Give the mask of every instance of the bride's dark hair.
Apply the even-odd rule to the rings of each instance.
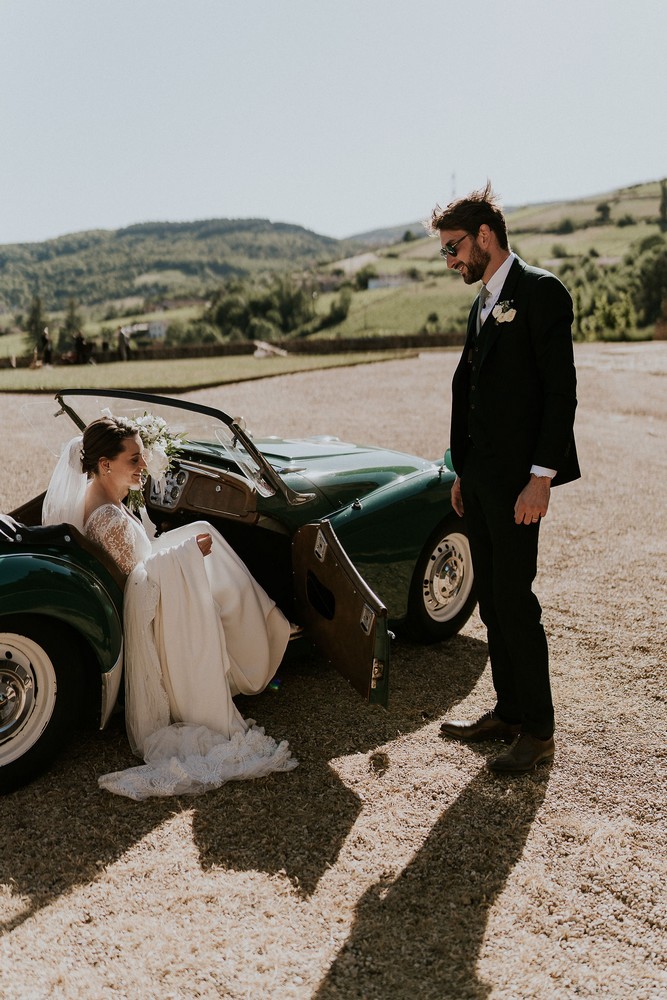
[[[83,471],[89,475],[97,470],[98,464],[101,458],[113,459],[123,450],[123,441],[136,435],[137,431],[128,421],[122,418],[112,416],[100,418],[90,423],[84,430],[81,457]]]

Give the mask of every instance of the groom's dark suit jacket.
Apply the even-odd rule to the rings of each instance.
[[[573,319],[572,300],[564,285],[551,273],[529,266],[518,257],[512,264],[498,300],[517,312],[510,322],[497,322],[491,313],[476,337],[477,299],[471,310],[465,347],[452,382],[451,452],[454,469],[461,476],[469,449],[473,443],[477,454],[497,469],[503,468],[503,479],[511,480],[520,490],[527,481],[533,464],[557,470],[552,486],[566,483],[580,476],[573,431],[576,402],[576,380],[571,332]]]

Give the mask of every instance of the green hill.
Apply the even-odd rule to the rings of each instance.
[[[662,182],[654,181],[576,200],[515,207],[506,211],[511,245],[527,262],[559,272],[576,295],[578,315],[582,320],[600,311],[600,325],[611,323],[601,312],[608,301],[613,307],[636,282],[636,274],[623,265],[627,258],[639,266],[641,254],[652,244],[664,245],[663,229],[659,223]],[[345,320],[334,328],[333,336],[353,337],[383,334],[465,330],[466,318],[478,288],[465,285],[458,276],[448,271],[438,254],[438,240],[428,236],[416,237],[424,226],[414,223],[355,236],[355,242],[373,241],[372,250],[330,264],[327,270],[345,274],[351,281],[362,272],[373,275],[366,290],[355,293]],[[639,304],[637,322],[646,326],[653,323],[656,304],[644,301]],[[334,292],[320,297],[317,308],[324,315],[334,299]],[[588,336],[583,325],[576,335]],[[317,336],[331,336],[333,331],[324,331]],[[654,294],[659,303],[660,290]]]
[[[462,331],[475,290],[450,273],[438,254],[438,241],[424,234],[423,224],[417,222],[359,234],[341,242],[297,226],[256,219],[220,219],[183,223],[146,223],[119,230],[78,233],[42,243],[0,245],[0,326],[6,328],[0,351],[7,356],[26,349],[12,314],[26,312],[34,295],[38,294],[55,330],[63,320],[65,305],[73,298],[80,307],[86,336],[101,342],[114,333],[108,324],[121,315],[126,323],[160,321],[174,330],[170,340],[197,344],[204,335],[219,341],[230,334],[212,328],[203,308],[230,276],[244,280],[228,294],[237,297],[234,306],[272,322],[277,337],[281,316],[252,313],[253,279],[261,275],[308,272],[314,313],[303,327],[281,326],[296,338],[365,338],[380,335]],[[516,207],[506,210],[512,246],[526,261],[560,272],[575,295],[582,336],[594,336],[593,324],[606,329],[615,322],[648,329],[660,311],[660,296],[667,294],[659,271],[665,244],[664,221],[660,223],[662,182],[654,181],[580,199]],[[625,313],[613,322],[605,312],[608,306],[619,311],[631,293],[637,319]],[[646,294],[637,294],[638,271],[644,264],[656,273],[645,280]],[[250,336],[242,323],[233,335]]]
[[[320,235],[298,226],[257,219],[221,219],[182,223],[145,223],[114,231],[99,230],[68,235],[40,243],[0,245],[0,307],[9,312],[26,309],[33,295],[39,294],[47,310],[61,310],[71,297],[86,305],[134,297],[202,297],[223,278],[233,275],[249,276],[262,271],[314,266],[349,251],[350,244]]]

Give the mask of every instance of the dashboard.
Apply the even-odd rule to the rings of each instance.
[[[148,504],[157,511],[174,513],[182,511],[189,511],[223,517],[252,524],[258,520],[256,491],[242,475],[182,460],[176,462],[166,475],[162,489],[152,478],[149,483]]]

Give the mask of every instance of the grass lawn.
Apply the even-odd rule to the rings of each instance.
[[[317,355],[292,355],[284,357],[255,358],[247,355],[146,361],[134,361],[78,366],[71,365],[32,369],[0,369],[0,392],[54,392],[60,389],[82,388],[117,389],[170,393],[309,370],[364,364],[410,356],[415,352],[395,350]]]
[[[436,313],[438,317],[438,329],[447,332],[465,332],[468,313],[478,287],[465,285],[459,276],[446,272],[443,261],[443,273],[438,277],[430,277],[423,281],[411,282],[397,287],[381,288],[359,292],[353,296],[348,316],[342,323],[315,336],[322,337],[338,336],[343,337],[365,336],[372,337],[379,334],[415,334],[422,330],[430,314]],[[318,312],[323,315],[327,312],[331,301],[336,298],[336,294],[321,295],[318,304]]]

